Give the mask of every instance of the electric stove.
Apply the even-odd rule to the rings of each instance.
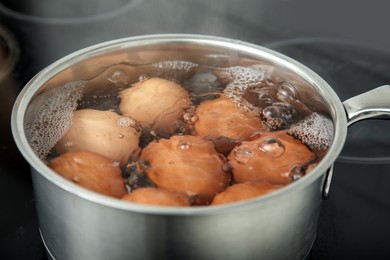
[[[386,34],[386,24],[382,22],[382,14],[389,10],[390,4],[366,4],[362,1],[346,1],[342,4],[334,0],[316,5],[307,0],[291,1],[220,0],[212,1],[192,1],[114,0],[110,6],[100,1],[62,1],[35,0],[33,5],[27,0],[0,1],[0,180],[0,200],[3,207],[0,229],[0,259],[48,259],[40,237],[29,167],[18,151],[13,141],[10,129],[10,115],[15,98],[26,82],[45,66],[71,52],[92,44],[112,39],[136,35],[158,33],[199,33],[239,39],[268,47],[291,57],[306,65],[323,77],[334,89],[342,101],[361,93],[385,84],[390,84],[390,39]],[[390,220],[390,122],[385,120],[368,120],[350,126],[345,146],[335,165],[329,198],[323,202],[316,239],[308,259],[390,259]]]

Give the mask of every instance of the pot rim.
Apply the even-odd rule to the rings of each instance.
[[[347,128],[347,120],[343,105],[334,90],[320,76],[304,65],[284,55],[264,47],[234,39],[206,35],[192,34],[152,34],[118,39],[90,46],[72,53],[58,60],[41,71],[27,83],[16,99],[12,113],[11,122],[12,133],[19,150],[32,168],[48,180],[64,190],[89,201],[113,208],[134,212],[164,215],[199,215],[220,214],[239,210],[250,207],[257,207],[280,196],[286,196],[292,192],[300,190],[309,185],[319,178],[332,166],[342,149],[346,138]],[[177,207],[155,206],[126,202],[90,191],[65,179],[52,170],[34,153],[27,140],[24,125],[24,117],[30,101],[34,95],[46,81],[64,69],[87,58],[90,58],[108,51],[115,51],[135,46],[170,42],[186,42],[223,47],[227,47],[248,52],[256,52],[269,59],[277,62],[297,73],[315,87],[331,108],[331,114],[334,127],[334,134],[332,143],[324,157],[310,173],[303,178],[271,193],[245,201],[213,206],[185,207]],[[318,197],[322,196],[322,188],[318,192]]]

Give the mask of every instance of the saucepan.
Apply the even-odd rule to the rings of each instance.
[[[15,103],[12,115],[12,131],[19,150],[31,166],[40,231],[49,256],[60,259],[305,259],[316,237],[317,222],[322,202],[329,194],[333,165],[342,149],[346,138],[348,126],[361,120],[390,117],[390,85],[382,86],[342,102],[328,84],[312,70],[288,57],[266,48],[237,40],[203,35],[164,34],[140,36],[119,39],[92,46],[70,54],[42,70],[22,90]],[[78,104],[61,105],[83,92],[77,91],[88,81],[94,79],[112,67],[130,64],[135,67],[153,63],[156,69],[166,66],[177,71],[176,76],[183,70],[187,72],[197,65],[215,68],[238,67],[252,67],[263,71],[275,81],[284,82],[295,86],[303,103],[329,118],[332,132],[326,152],[323,157],[309,173],[288,185],[262,196],[243,201],[213,206],[178,207],[170,206],[156,206],[125,202],[84,188],[60,176],[49,167],[39,151],[47,146],[42,140],[50,142],[61,137],[61,133],[53,133],[52,125],[58,126],[57,122],[69,116]],[[116,72],[105,85],[120,78],[123,82],[132,81],[131,75],[124,81],[120,73]],[[55,108],[48,117],[44,109],[51,104]],[[36,118],[44,119],[40,126],[32,126]]]

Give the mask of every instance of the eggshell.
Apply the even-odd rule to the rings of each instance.
[[[262,132],[264,128],[257,110],[251,111],[245,111],[238,108],[229,98],[222,96],[219,98],[202,102],[196,109],[196,114],[198,119],[195,124],[195,130],[196,134],[207,138],[216,142],[221,138],[226,138],[238,141],[247,140],[258,132]]]
[[[225,172],[223,168],[225,163],[222,156],[215,151],[213,143],[196,136],[174,136],[169,139],[162,139],[151,143],[142,151],[140,159],[149,163],[149,165],[145,170],[148,177],[156,186],[177,191],[194,197],[200,203],[207,203],[218,193],[226,188],[229,184],[231,178],[229,174]]]
[[[91,109],[74,110],[71,126],[65,134],[59,141],[55,147],[59,153],[63,153],[71,151],[75,151],[86,150],[98,153],[111,159],[123,163],[127,161],[130,156],[138,147],[140,133],[135,126],[136,124],[134,120],[128,117],[121,116],[112,111],[102,111]]]
[[[250,199],[266,194],[270,192],[278,189],[283,186],[277,185],[273,185],[266,182],[246,182],[244,183],[235,184],[229,187],[224,191],[216,195],[212,201],[211,205],[216,205],[242,201]]]
[[[148,188],[139,188],[124,196],[122,199],[126,201],[144,204],[163,206],[190,206],[189,199],[187,195],[164,189]]]
[[[87,151],[77,151],[75,152],[69,152],[61,155],[51,160],[49,167],[65,178],[83,187],[108,196],[119,198],[123,197],[127,193],[118,163],[99,154]]]
[[[191,102],[187,91],[179,85],[171,81],[160,78],[152,78],[138,82],[131,87],[120,92],[120,97],[121,101],[119,106],[120,110],[123,115],[129,116],[139,122],[143,127],[151,130],[171,132],[175,132],[175,122],[180,116],[184,109],[190,106]]]
[[[273,184],[285,184],[289,183],[293,180],[289,172],[295,167],[309,164],[315,158],[315,154],[312,152],[300,141],[282,131],[264,133],[259,139],[243,143],[235,148],[228,156],[229,162],[232,167],[233,177],[237,183],[252,181],[267,181]],[[271,144],[265,147],[264,144]]]

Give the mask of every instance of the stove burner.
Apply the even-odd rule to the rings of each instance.
[[[279,42],[271,43],[267,47],[283,53],[304,64],[324,78],[336,92],[342,101],[377,87],[390,83],[390,53],[386,53],[375,49],[371,49],[351,43],[329,39],[319,39],[303,38]],[[353,125],[349,128],[346,143],[337,161],[355,163],[374,164],[390,162],[390,123],[382,120],[366,120]]]

